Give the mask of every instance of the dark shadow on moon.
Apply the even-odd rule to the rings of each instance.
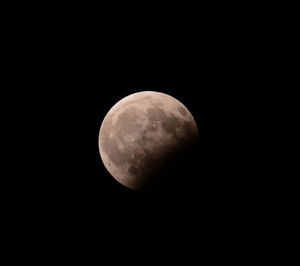
[[[187,191],[191,188],[195,189],[194,185],[197,183],[199,186],[199,178],[201,167],[199,164],[195,165],[195,157],[199,156],[199,142],[195,142],[194,144],[173,154],[169,155],[170,159],[163,164],[157,171],[153,178],[152,183],[145,189],[143,193],[155,195],[166,195],[170,194],[177,193],[186,189]]]

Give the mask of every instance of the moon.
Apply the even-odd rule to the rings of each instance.
[[[100,129],[98,141],[100,155],[104,165],[110,174],[120,183],[128,188],[139,191],[147,189],[161,168],[176,155],[189,147],[199,139],[199,132],[195,121],[192,115],[186,107],[176,99],[164,93],[152,91],[142,91],[130,95],[122,99],[118,102],[109,110],[102,123]]]

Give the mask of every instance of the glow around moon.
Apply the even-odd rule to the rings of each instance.
[[[99,149],[102,161],[110,174],[120,183],[129,188],[137,190],[142,190],[147,188],[160,168],[166,164],[172,157],[199,139],[199,133],[194,118],[185,106],[180,102],[174,98],[166,94],[152,91],[145,91],[132,94],[124,98],[118,102],[109,110],[102,123],[99,135]]]

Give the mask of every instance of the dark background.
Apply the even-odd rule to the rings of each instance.
[[[21,245],[28,247],[28,239],[33,246],[28,251],[47,260],[58,257],[70,260],[86,260],[100,262],[104,260],[134,263],[149,263],[153,261],[198,261],[202,262],[235,261],[249,256],[249,248],[258,247],[260,239],[255,240],[258,213],[263,209],[261,199],[265,181],[261,179],[261,173],[256,172],[257,164],[255,145],[255,131],[252,126],[255,106],[250,88],[240,88],[240,83],[249,76],[244,77],[240,70],[235,69],[234,75],[229,71],[212,68],[212,72],[191,66],[186,69],[182,61],[175,67],[171,64],[163,66],[152,62],[145,68],[139,67],[118,72],[89,72],[90,68],[73,72],[66,72],[70,77],[57,78],[55,73],[50,78],[49,87],[44,89],[40,95],[46,99],[34,104],[30,120],[35,130],[29,140],[39,143],[37,147],[28,142],[30,153],[24,152],[30,170],[28,175],[17,178],[18,198],[18,216],[22,221],[20,231],[23,235]],[[98,136],[101,123],[106,113],[116,102],[129,94],[144,90],[153,90],[167,93],[184,103],[194,116],[200,131],[200,143],[181,161],[175,164],[165,173],[169,178],[167,184],[159,191],[142,193],[129,190],[114,180],[102,165],[98,149]],[[69,85],[61,85],[62,81],[66,82],[70,81]],[[25,124],[25,129],[32,125]]]
[[[241,24],[222,19],[201,18],[197,25],[192,21],[185,27],[181,23],[163,26],[155,25],[157,30],[152,31],[152,25],[138,27],[134,32],[130,30],[132,24],[124,26],[120,22],[114,29],[86,15],[85,21],[67,20],[62,23],[52,23],[53,19],[40,24],[35,20],[29,25],[18,24],[17,41],[12,44],[14,54],[12,61],[19,73],[12,81],[15,104],[18,108],[16,123],[20,127],[15,140],[21,147],[18,157],[23,158],[12,180],[13,188],[10,194],[12,229],[11,241],[17,245],[21,259],[42,262],[90,262],[107,265],[115,263],[145,265],[157,263],[201,263],[213,265],[226,262],[239,264],[256,258],[265,252],[264,244],[267,238],[268,224],[264,218],[272,207],[266,192],[270,189],[269,178],[262,166],[266,161],[263,128],[268,121],[264,108],[266,98],[270,99],[268,80],[273,77],[265,65],[273,60],[268,54],[271,48],[264,42],[265,32],[255,32],[255,38],[251,38],[252,30],[246,22]],[[101,123],[105,115],[116,102],[129,94],[144,90],[153,90],[169,94],[183,103],[195,117],[200,133],[200,142],[181,161],[174,164],[164,173],[168,178],[168,183],[158,191],[144,193],[132,191],[122,186],[111,177],[102,164],[98,149],[98,136]]]

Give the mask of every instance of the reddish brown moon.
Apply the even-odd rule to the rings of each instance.
[[[152,91],[144,91],[129,95],[118,102],[109,110],[103,121],[100,129],[98,142],[99,146],[100,155],[104,165],[110,174],[121,184],[131,189],[138,190],[143,190],[147,188],[157,173],[170,159],[173,155],[178,153],[190,145],[198,141],[199,133],[195,120],[187,108],[180,102],[174,98],[166,94]]]

